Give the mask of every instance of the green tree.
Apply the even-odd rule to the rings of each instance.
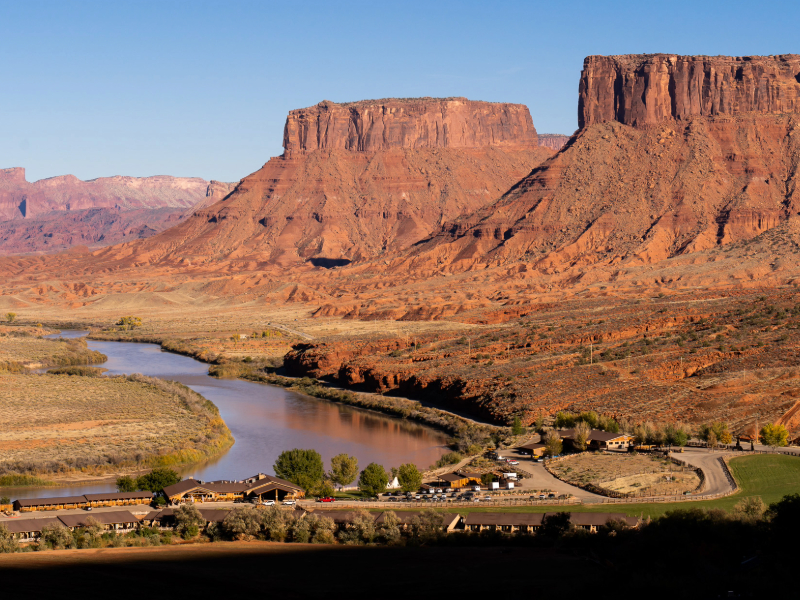
[[[262,528],[262,512],[253,506],[240,506],[230,511],[223,521],[222,527],[228,536],[237,540],[248,540],[253,539],[260,535]]]
[[[361,473],[359,478],[358,485],[360,490],[372,496],[376,496],[380,493],[385,491],[389,480],[389,478],[383,466],[376,463],[370,463]]]
[[[545,449],[545,454],[550,457],[560,455],[563,449],[563,445],[560,436],[556,432],[551,430],[546,435],[544,439]]]
[[[309,490],[321,484],[325,477],[323,461],[319,453],[311,449],[295,449],[282,452],[274,464],[273,468],[277,476]]]
[[[785,447],[788,443],[788,432],[783,425],[768,423],[761,428],[759,437],[763,444],[774,448],[777,447]]]
[[[358,459],[354,456],[344,453],[331,457],[331,469],[329,477],[332,482],[341,486],[345,486],[353,482],[358,475]]]
[[[119,319],[115,324],[119,329],[124,330],[132,330],[142,326],[142,321],[139,317],[131,316],[124,316]]]
[[[177,472],[169,468],[162,467],[153,469],[151,472],[140,476],[136,479],[136,485],[138,489],[143,491],[160,492],[164,488],[178,483],[181,479]]]
[[[175,526],[175,531],[185,539],[190,539],[198,535],[201,528],[205,525],[205,521],[199,510],[194,504],[187,503],[180,506],[174,510]]]
[[[483,473],[481,476],[481,483],[487,486],[492,483],[495,479],[495,477],[493,473]]]
[[[0,522],[0,554],[17,552],[18,547],[18,543],[16,538],[8,529],[4,523]]]
[[[511,429],[513,435],[518,436],[523,434],[526,432],[526,428],[523,425],[520,417],[515,415],[512,425]]]
[[[422,475],[415,464],[411,463],[406,463],[399,466],[397,477],[403,492],[409,492],[419,490],[422,483]]]
[[[574,427],[576,420],[575,415],[566,411],[558,411],[554,419],[554,428],[565,428]]]
[[[7,313],[6,314],[6,318],[9,323],[13,323],[15,320],[17,316],[17,314],[13,312],[9,312]]]
[[[133,478],[126,475],[116,478],[116,487],[119,492],[130,492],[137,491],[137,481]]]
[[[597,428],[600,422],[600,419],[595,411],[588,411],[587,412],[581,413],[579,417],[580,420],[588,424],[590,428]]]
[[[571,522],[571,514],[568,512],[559,512],[544,517],[541,528],[537,531],[537,535],[549,538],[556,538],[560,537],[571,530],[573,526]]]
[[[583,452],[586,448],[591,434],[591,426],[585,421],[578,421],[573,430],[574,431],[573,444],[576,450]]]
[[[11,504],[11,500],[10,497],[6,496],[2,496],[1,498],[0,496],[0,505],[7,505]]]

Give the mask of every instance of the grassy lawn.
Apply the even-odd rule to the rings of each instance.
[[[674,503],[608,504],[563,506],[482,507],[479,505],[446,509],[447,511],[462,514],[473,512],[552,512],[562,510],[573,512],[607,512],[624,513],[631,516],[643,516],[658,517],[669,511],[679,509],[702,508],[706,509],[717,508],[729,510],[745,496],[760,496],[766,504],[778,501],[785,495],[800,492],[800,458],[780,455],[755,455],[734,458],[730,462],[732,472],[742,491],[728,497],[706,501],[691,501]]]

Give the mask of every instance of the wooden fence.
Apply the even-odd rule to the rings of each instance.
[[[376,508],[384,510],[392,510],[393,508],[404,509],[459,508],[476,507],[496,507],[500,508],[512,506],[553,506],[574,505],[583,503],[579,498],[572,497],[567,499],[554,499],[538,500],[527,498],[512,498],[500,500],[482,500],[478,502],[456,501],[430,502],[409,501],[396,502],[380,501],[338,501],[328,504],[306,501],[297,503],[304,508],[325,508],[336,509],[340,507],[350,509],[371,509]]]

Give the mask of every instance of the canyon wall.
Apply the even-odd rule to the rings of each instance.
[[[645,55],[590,56],[585,59],[579,87],[579,128],[606,121],[615,121],[634,126],[652,124],[670,119],[687,120],[693,117],[743,114],[747,113],[770,114],[794,113],[800,111],[800,55],[731,57],[683,56],[664,54]]]
[[[513,146],[537,146],[537,135],[527,106],[516,104],[471,101],[464,98],[420,98],[372,100],[341,104],[325,101],[311,107],[290,111],[285,125],[284,145],[287,155],[310,152],[322,149],[373,152],[395,148],[419,149],[424,148],[471,148]]]

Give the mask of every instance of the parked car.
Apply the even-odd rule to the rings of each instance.
[[[275,505],[275,501],[273,500],[265,500],[260,503],[264,506],[273,506]]]
[[[88,511],[92,511],[93,509],[93,507],[89,506],[84,508],[86,509],[84,510]]]
[[[472,498],[472,502],[480,502],[480,498],[476,496],[477,497]]]
[[[414,496],[415,500],[421,500],[422,497],[421,494],[417,494]]]
[[[324,497],[323,497],[317,500],[317,502],[324,502],[322,503],[331,502],[335,502],[335,498],[328,496]]]
[[[441,488],[437,488],[433,491],[436,493],[440,493],[438,494],[442,493],[442,489]]]
[[[555,493],[550,493],[548,496],[549,499],[556,499],[556,497],[557,497]]]
[[[546,494],[542,493],[539,494],[539,499],[543,500],[546,499]]]
[[[472,486],[472,490],[478,492],[481,490],[480,486],[478,485],[474,485],[476,486]]]
[[[453,489],[448,487],[448,488],[445,489],[444,492],[449,493],[453,492]]]
[[[518,465],[520,464],[519,461],[515,460],[507,460],[508,464],[513,465]]]
[[[295,506],[297,501],[289,499],[291,500],[284,500],[282,504],[284,506]]]
[[[489,501],[493,499],[490,495],[485,495],[483,499]]]

